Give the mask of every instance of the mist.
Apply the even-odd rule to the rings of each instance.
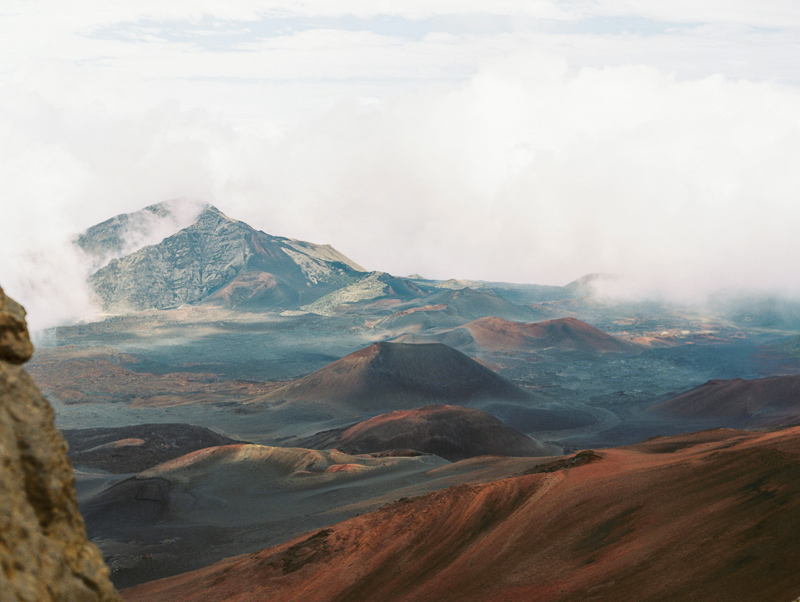
[[[760,291],[793,296],[800,290],[800,274],[793,268],[800,246],[796,231],[800,216],[800,89],[794,84],[707,75],[685,78],[667,67],[639,64],[590,66],[533,46],[485,55],[470,75],[454,81],[435,79],[415,87],[387,88],[376,95],[346,81],[317,94],[298,118],[296,98],[309,98],[307,84],[253,88],[249,104],[240,87],[234,110],[221,110],[233,93],[205,81],[185,82],[182,97],[208,98],[208,103],[163,101],[124,73],[105,82],[95,74],[58,61],[33,62],[13,81],[0,87],[0,158],[8,168],[0,176],[4,217],[0,225],[0,284],[28,308],[33,327],[40,328],[94,315],[98,309],[85,282],[94,265],[72,247],[75,236],[90,226],[120,213],[178,197],[201,199],[267,233],[332,245],[368,269],[427,276],[561,285],[592,271],[624,275],[608,294],[700,300],[720,289]],[[131,238],[131,249],[165,236],[175,223],[149,237]]]

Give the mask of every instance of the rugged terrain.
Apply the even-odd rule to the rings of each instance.
[[[494,316],[509,320],[522,320],[531,321],[548,317],[554,313],[541,306],[528,306],[515,303],[506,299],[490,289],[473,289],[468,287],[456,290],[445,289],[423,297],[419,300],[399,306],[397,311],[375,322],[375,327],[397,333],[419,332],[431,329],[456,327],[483,317]]]
[[[173,201],[107,220],[77,238],[96,271],[91,280],[106,312],[95,319],[45,332],[30,368],[55,407],[57,424],[72,438],[79,497],[91,536],[99,543],[117,584],[125,587],[203,567],[222,559],[275,546],[247,580],[242,562],[241,587],[270,587],[270,595],[300,596],[295,578],[306,575],[334,599],[404,596],[408,599],[468,598],[472,588],[486,599],[535,599],[559,592],[584,599],[628,599],[634,589],[633,569],[650,578],[642,591],[653,598],[675,580],[675,600],[703,583],[668,566],[698,548],[703,559],[696,572],[722,580],[714,562],[736,547],[713,549],[691,538],[703,527],[684,525],[680,519],[709,503],[710,529],[723,529],[716,506],[740,516],[735,497],[710,498],[699,482],[713,482],[722,453],[746,448],[727,430],[612,450],[653,437],[713,427],[782,425],[795,420],[792,386],[767,385],[772,376],[800,374],[791,304],[754,300],[693,306],[658,300],[621,300],[600,296],[610,277],[595,273],[564,286],[431,279],[367,271],[330,247],[266,234],[205,204]],[[338,522],[351,519],[355,532],[372,524],[363,514],[434,490],[441,493],[386,508],[374,535],[398,544],[376,550],[366,535],[354,542]],[[772,510],[760,506],[726,526],[734,534],[740,522],[757,530]],[[658,527],[659,514],[674,518],[688,547]],[[763,482],[737,454],[725,456],[743,474]],[[562,458],[473,456],[477,454],[538,454],[565,452]],[[729,570],[738,577],[752,561],[731,556]],[[779,454],[761,447],[766,466],[780,467]],[[730,481],[744,497],[752,488],[734,472]],[[290,569],[276,578],[268,569],[274,559]],[[571,545],[583,539],[599,542],[589,551]],[[333,540],[313,535],[322,528],[342,535]],[[752,485],[768,497],[779,490],[768,485]],[[565,530],[565,542],[551,537],[556,525]],[[234,583],[215,573],[223,592]],[[533,587],[541,575],[558,583]],[[602,589],[619,577],[620,591]],[[666,500],[657,497],[663,474]],[[462,561],[481,570],[461,572]],[[335,574],[327,585],[324,562]],[[317,546],[337,553],[319,556]]]
[[[222,562],[205,569],[124,591],[126,600],[156,602],[160,600],[279,601],[465,601],[677,600],[712,601],[793,600],[800,589],[800,544],[794,534],[800,526],[800,428],[764,433],[716,431],[653,440],[631,448],[611,449],[533,468],[524,475],[479,485],[457,487],[388,505],[377,512],[305,534],[282,545]]]
[[[268,235],[225,215],[213,206],[205,207],[191,224],[159,242],[139,249],[120,258],[115,258],[92,275],[91,282],[105,308],[118,310],[135,310],[173,307],[205,301],[243,307],[289,307],[309,302],[334,289],[350,283],[362,275],[363,269],[331,247]],[[120,245],[115,237],[105,233],[115,225],[107,222],[85,232],[79,239],[79,244],[97,254],[106,246],[112,254]]]
[[[99,489],[88,490],[81,505],[90,535],[98,540],[118,586],[128,586],[206,566],[218,560],[285,541],[310,529],[319,528],[376,509],[393,500],[464,483],[482,482],[508,476],[548,461],[544,458],[474,458],[453,464],[436,456],[403,451],[370,455],[350,455],[334,450],[319,451],[307,449],[253,445],[226,445],[199,450],[126,478],[118,479]]]

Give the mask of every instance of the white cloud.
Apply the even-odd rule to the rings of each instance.
[[[0,24],[0,104],[0,179],[4,217],[0,225],[0,283],[29,306],[34,324],[46,325],[92,312],[92,299],[81,285],[86,264],[65,250],[69,235],[113,215],[174,197],[207,198],[229,213],[271,233],[330,243],[369,268],[437,276],[562,283],[590,271],[630,273],[647,290],[659,287],[690,294],[743,283],[765,287],[800,288],[790,260],[797,252],[800,139],[796,20],[783,3],[593,2],[353,2],[344,3],[86,2],[77,7],[45,2],[4,3]],[[425,18],[453,11],[569,20],[630,15],[688,25],[635,34],[604,33],[602,20],[588,33],[534,26],[536,19],[512,21],[507,30],[479,33],[448,31],[408,37],[331,24],[262,37],[246,33],[271,15]],[[214,49],[173,34],[182,27],[205,36],[215,26],[208,14],[236,39],[235,45]],[[134,32],[132,39],[87,36],[108,27]]]
[[[516,66],[490,65],[469,83],[439,94],[413,96],[372,114],[342,109],[298,136],[290,146],[299,161],[275,167],[286,174],[307,170],[314,176],[286,188],[284,203],[307,208],[287,216],[287,230],[313,238],[336,229],[358,262],[402,273],[416,271],[443,278],[452,276],[558,283],[591,271],[626,272],[653,286],[699,294],[724,285],[800,288],[800,278],[793,277],[791,263],[800,246],[792,234],[800,217],[795,200],[800,192],[800,178],[790,165],[800,157],[799,91],[775,85],[732,82],[720,77],[682,82],[651,68],[633,67],[571,72],[564,63],[544,61],[521,78]]]
[[[700,2],[693,0],[579,0],[571,5],[572,11],[588,16],[633,16],[680,23],[729,23],[742,24],[752,27],[795,28],[800,26],[800,12],[793,3],[782,0],[704,0]]]

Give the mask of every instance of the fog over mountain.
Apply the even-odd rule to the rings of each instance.
[[[4,218],[0,224],[0,251],[11,259],[0,266],[0,280],[28,307],[34,328],[92,314],[95,306],[85,286],[86,262],[69,247],[72,236],[105,219],[176,197],[198,198],[266,233],[332,245],[368,269],[430,277],[563,284],[590,272],[619,273],[629,278],[608,294],[697,298],[724,287],[797,293],[800,283],[789,259],[800,251],[797,237],[800,141],[800,71],[789,58],[797,48],[797,19],[780,3],[743,3],[733,7],[608,3],[543,3],[469,3],[455,10],[449,3],[388,5],[294,6],[243,2],[221,7],[78,9],[66,19],[57,5],[38,15],[37,31],[50,31],[49,39],[19,35],[35,16],[23,7],[3,21],[4,39],[15,48],[0,62],[0,145]]]
[[[12,580],[28,602],[34,581],[57,594],[35,562],[17,562],[16,547],[37,555],[36,528],[66,544],[75,601],[104,588],[86,571],[84,531],[106,564],[99,567],[126,600],[248,602],[257,599],[333,602],[566,600],[734,602],[796,599],[800,585],[800,270],[800,10],[787,0],[344,0],[2,1],[0,16],[0,355],[0,386],[10,441],[11,498],[12,520],[0,533],[0,602]],[[51,479],[52,449],[69,479]],[[60,517],[81,532],[72,540]],[[39,431],[53,445],[35,446]]]

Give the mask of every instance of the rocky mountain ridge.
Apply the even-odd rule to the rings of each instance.
[[[363,268],[328,245],[321,245],[269,235],[230,217],[209,204],[191,224],[159,242],[139,249],[129,255],[113,259],[90,276],[90,281],[104,308],[114,311],[160,309],[205,302],[222,303],[237,306],[270,307],[289,307],[311,302],[325,294],[353,282],[363,275]],[[88,231],[79,241],[95,240],[94,248],[102,248],[102,241]],[[117,238],[109,236],[108,246],[115,248],[119,246]]]

